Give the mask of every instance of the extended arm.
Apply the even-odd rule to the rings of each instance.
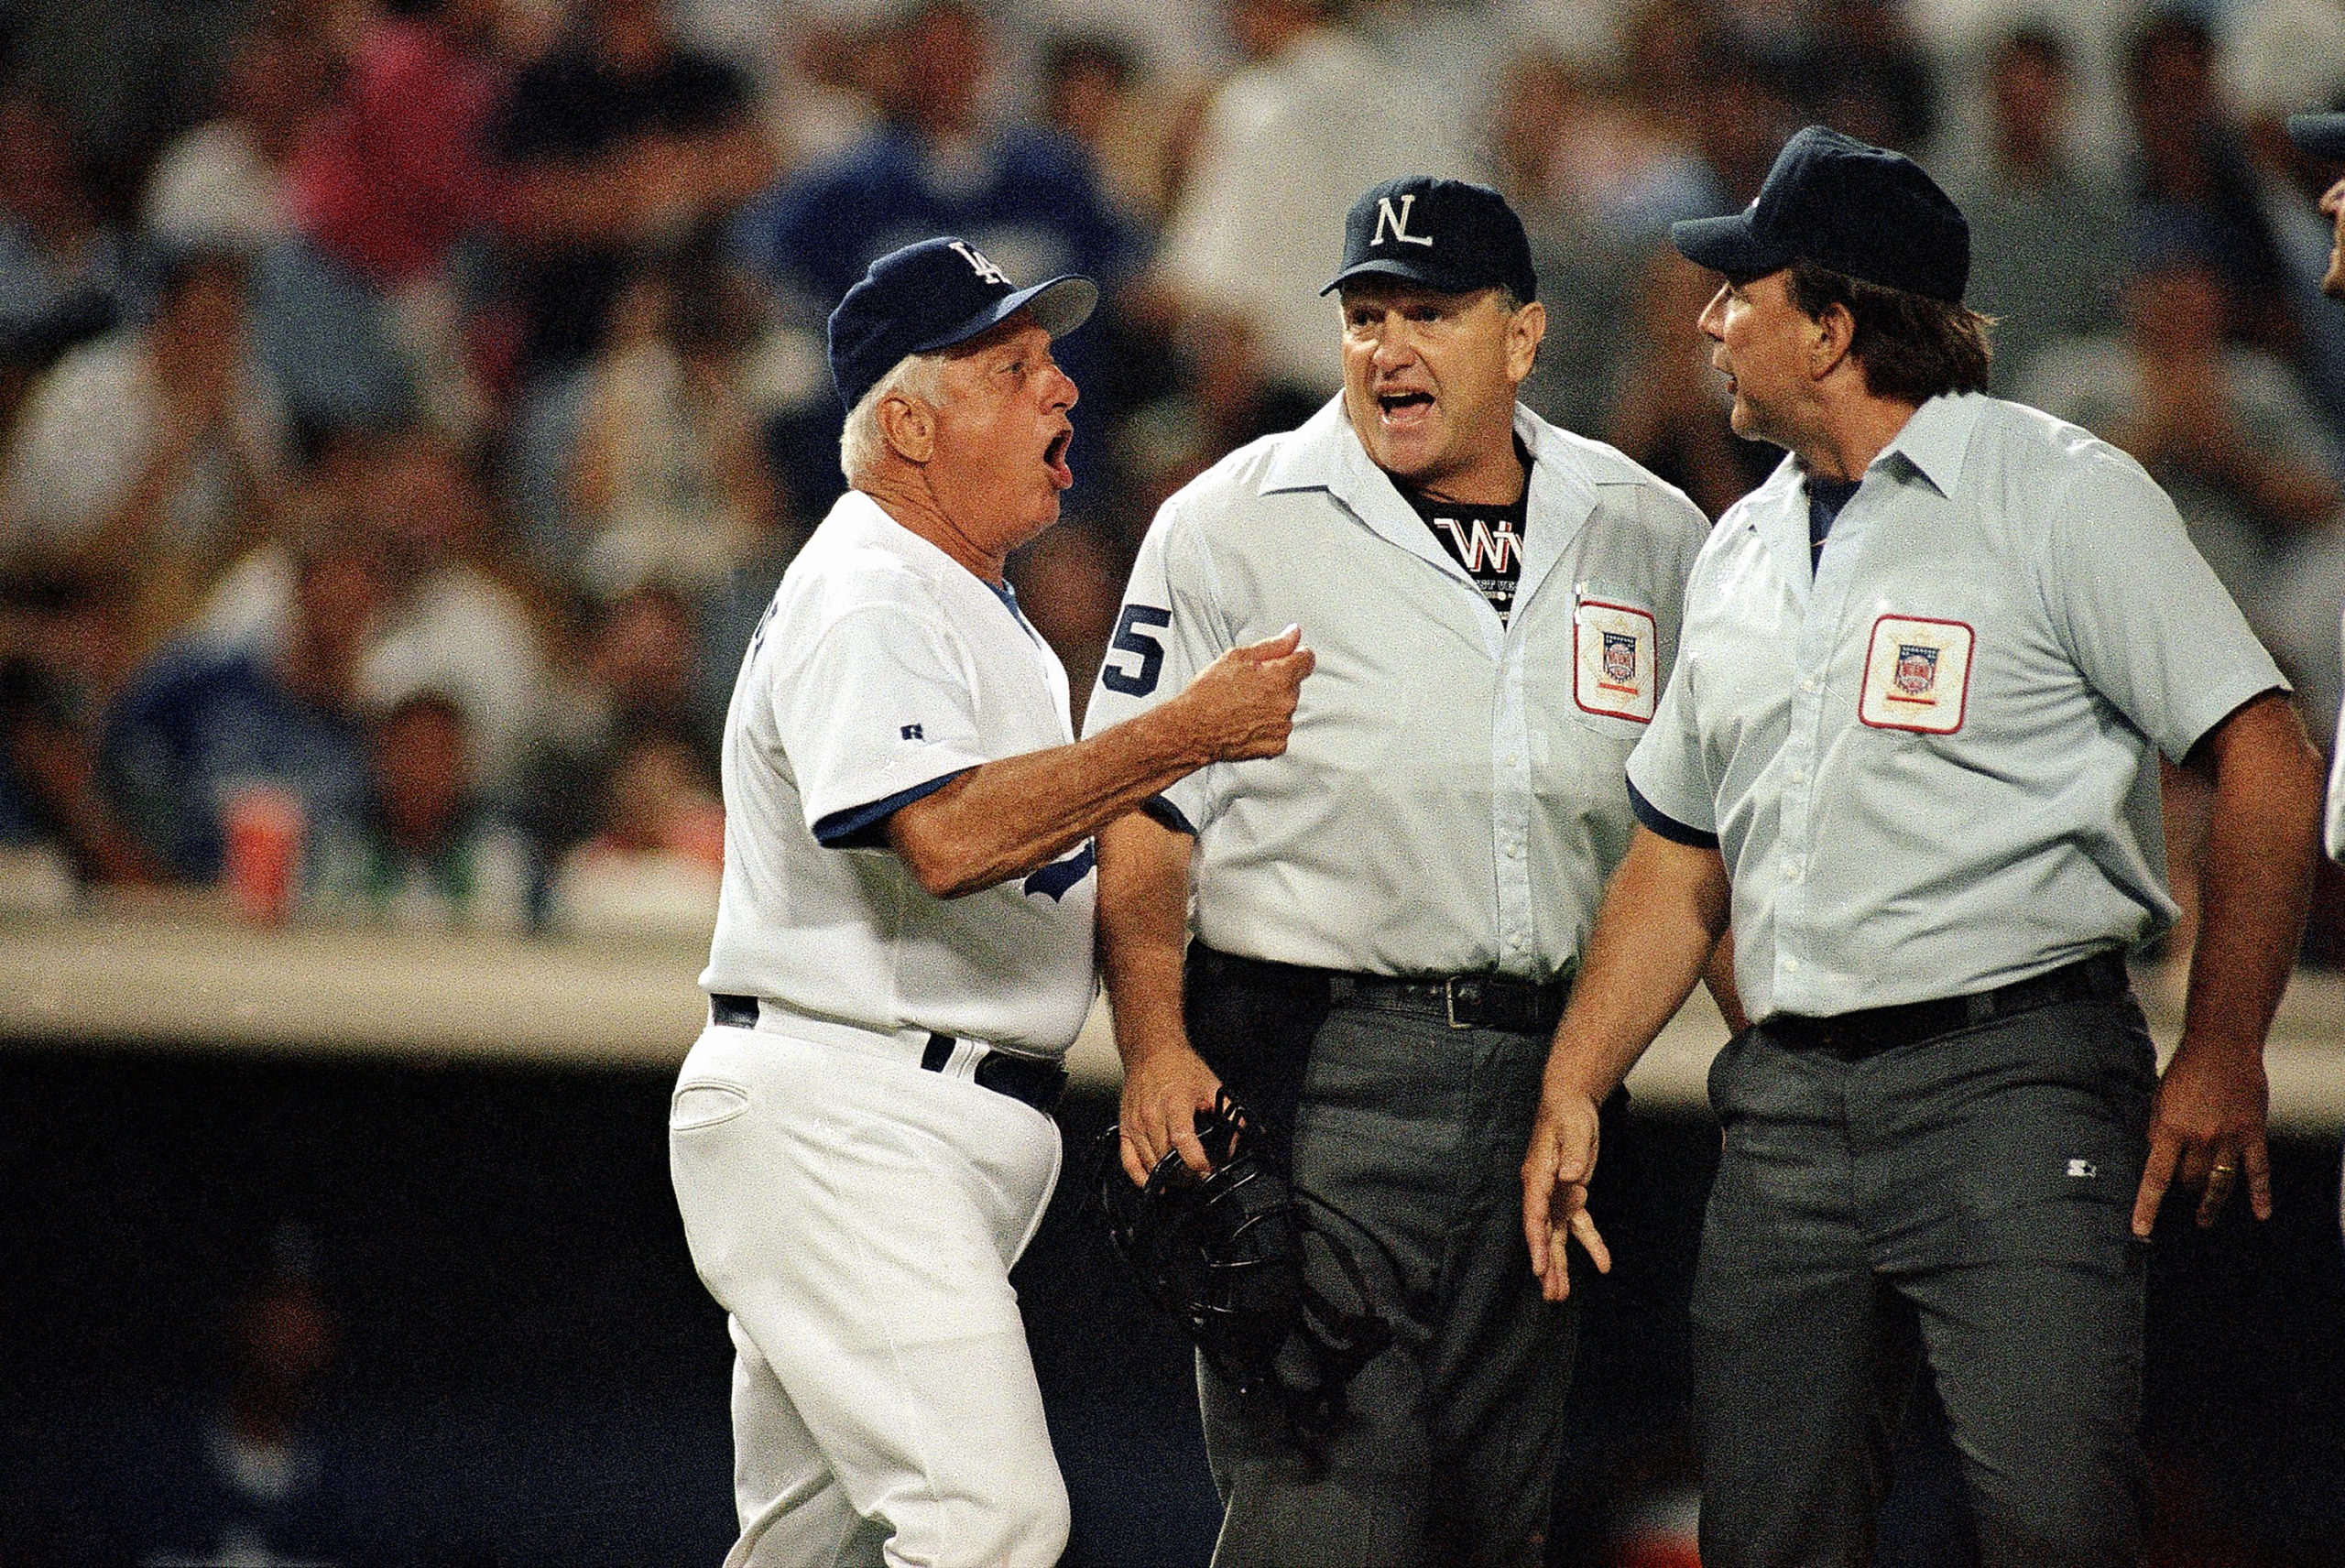
[[[2183,1039],[2160,1083],[2151,1121],[2149,1160],[2137,1197],[2132,1228],[2146,1237],[2168,1186],[2178,1178],[2187,1188],[2205,1187],[2198,1223],[2209,1225],[2242,1167],[2249,1180],[2252,1208],[2259,1220],[2271,1214],[2269,1159],[2264,1138],[2268,1093],[2263,1057],[2265,1037],[2295,960],[2308,905],[2318,841],[2321,782],[2318,764],[2287,699],[2270,691],[2235,711],[2195,747],[2187,766],[2212,771],[2214,792],[2202,884],[2201,930],[2192,961]]]
[[[1279,637],[1225,653],[1175,699],[1080,742],[984,764],[889,815],[887,839],[925,891],[942,898],[962,896],[1037,869],[1194,769],[1213,762],[1272,757],[1284,751],[1301,681],[1310,672],[1314,656],[1299,647],[1300,632],[1292,627]]]
[[[1718,850],[1674,842],[1641,825],[1608,889],[1545,1069],[1542,1097],[1522,1169],[1525,1232],[1533,1267],[1550,1301],[1568,1295],[1565,1239],[1576,1235],[1603,1269],[1609,1257],[1584,1204],[1598,1153],[1598,1106],[1615,1089],[1704,975],[1729,917],[1729,882]]]

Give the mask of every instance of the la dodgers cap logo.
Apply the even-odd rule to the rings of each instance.
[[[890,368],[908,354],[935,352],[976,337],[1023,309],[1053,338],[1082,325],[1098,301],[1099,290],[1093,279],[1075,274],[1061,275],[1022,289],[967,240],[946,235],[908,245],[876,259],[833,311],[828,321],[828,361],[842,407],[851,410]]]

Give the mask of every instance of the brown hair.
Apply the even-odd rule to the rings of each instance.
[[[1790,300],[1804,314],[1819,321],[1834,303],[1847,308],[1855,324],[1849,350],[1860,365],[1869,394],[1918,405],[1942,394],[1986,390],[1992,351],[1988,338],[1991,319],[1964,306],[1861,280],[1800,259],[1788,269]]]

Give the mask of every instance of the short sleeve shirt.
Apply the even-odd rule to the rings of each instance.
[[[1173,696],[1220,653],[1299,626],[1318,663],[1302,690],[1289,747],[1282,757],[1208,766],[1167,789],[1163,811],[1197,834],[1193,870],[1196,934],[1214,948],[1250,957],[1362,974],[1436,975],[1493,971],[1545,981],[1571,966],[1632,829],[1622,768],[1649,719],[1675,648],[1683,586],[1707,525],[1691,502],[1609,447],[1561,431],[1518,407],[1514,431],[1532,458],[1521,571],[1506,619],[1363,449],[1336,397],[1301,428],[1236,452],[1165,504],[1144,540],[1085,722],[1094,733]]]
[[[1031,874],[954,900],[930,897],[886,844],[886,815],[972,768],[1073,741],[1065,675],[1056,658],[1009,601],[856,492],[847,492],[791,566],[747,650],[729,708],[722,761],[726,810],[725,861],[718,919],[704,989],[769,997],[804,1013],[878,1029],[927,1029],[1046,1054],[1063,1051],[1080,1029],[1092,1000],[1096,854],[1088,843]]]
[[[2178,761],[2240,704],[2286,683],[2189,541],[2169,500],[2134,461],[2084,430],[2019,405],[1970,394],[1925,403],[1870,466],[1810,571],[1806,481],[1791,460],[1721,518],[1693,574],[1676,672],[1628,770],[1643,814],[1663,833],[1714,834],[1732,878],[1737,981],[1749,1014],[1816,1016],[1977,992],[2153,936],[2170,923],[2155,751]]]

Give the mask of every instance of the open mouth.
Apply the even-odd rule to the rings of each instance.
[[[1379,394],[1377,398],[1384,421],[1390,425],[1420,421],[1432,409],[1434,400],[1431,393],[1416,390],[1401,390]]]
[[[1055,485],[1062,490],[1071,487],[1074,481],[1072,471],[1066,461],[1066,454],[1072,443],[1072,430],[1060,431],[1049,441],[1043,455],[1043,462]]]

